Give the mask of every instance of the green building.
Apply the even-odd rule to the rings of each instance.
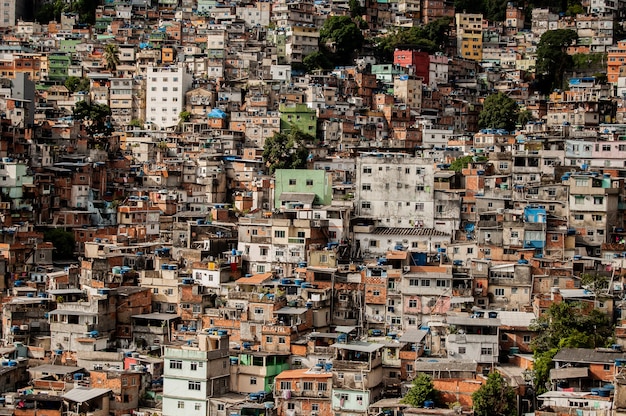
[[[275,171],[275,181],[274,208],[284,207],[288,209],[295,209],[297,204],[302,208],[311,208],[303,205],[330,205],[332,202],[332,180],[331,175],[324,170],[292,169],[279,169]]]
[[[231,365],[238,365],[235,379],[231,381],[231,386],[236,386],[238,391],[244,393],[252,393],[262,391],[271,392],[274,382],[274,378],[283,371],[289,369],[289,354],[273,353],[250,351],[244,351],[235,356],[231,355]]]
[[[289,132],[292,128],[294,126],[303,132],[316,137],[317,129],[317,114],[315,109],[311,109],[306,104],[284,103],[279,106],[280,118],[280,131],[284,133]]]
[[[69,53],[51,53],[48,57],[48,79],[51,81],[64,81],[68,76],[68,69],[71,64],[71,57]]]

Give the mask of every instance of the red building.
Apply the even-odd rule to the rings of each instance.
[[[394,64],[403,67],[409,68],[411,73],[417,77],[422,78],[425,85],[428,85],[429,81],[429,74],[430,58],[427,52],[408,50],[394,50]]]

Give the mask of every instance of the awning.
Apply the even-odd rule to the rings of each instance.
[[[287,315],[299,315],[304,313],[309,309],[305,308],[288,307],[284,307],[279,310],[275,311],[274,310],[274,314]]]
[[[474,303],[474,298],[470,296],[469,297],[459,296],[455,296],[451,298],[451,304]]]
[[[338,333],[342,333],[346,334],[350,333],[356,329],[356,327],[354,326],[337,326],[334,330]]]
[[[74,388],[67,393],[62,396],[65,399],[78,403],[83,403],[92,399],[103,396],[111,391],[110,389],[98,388]]]
[[[347,344],[343,343],[336,343],[331,345],[331,347],[348,350],[371,353],[383,348],[383,344],[360,342]]]
[[[422,330],[410,329],[405,332],[399,339],[400,342],[417,343],[422,342],[426,335],[427,335],[428,331]]]
[[[590,370],[586,367],[567,367],[565,368],[559,368],[550,370],[550,379],[553,380],[573,379],[580,378],[587,378]]]

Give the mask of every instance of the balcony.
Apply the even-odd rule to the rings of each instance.
[[[305,239],[303,238],[290,238],[292,237],[288,238],[288,243],[291,244],[299,244],[304,245],[305,243]]]

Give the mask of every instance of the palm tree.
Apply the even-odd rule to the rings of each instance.
[[[106,44],[104,51],[104,56],[106,63],[106,68],[112,72],[116,71],[117,66],[120,64],[119,55],[119,50],[116,44]]]

